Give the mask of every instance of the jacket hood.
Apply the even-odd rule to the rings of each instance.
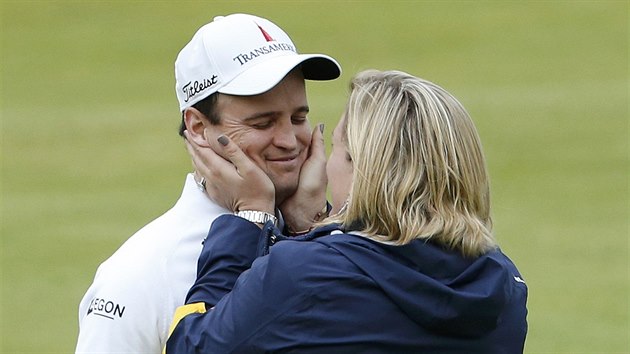
[[[500,316],[508,299],[514,279],[507,260],[498,249],[475,259],[467,259],[458,253],[446,250],[429,242],[418,240],[403,246],[386,245],[357,235],[339,234],[332,237],[323,237],[316,240],[330,246],[342,254],[370,277],[394,303],[398,305],[412,320],[428,330],[453,336],[468,337],[476,337],[483,336],[497,327]]]

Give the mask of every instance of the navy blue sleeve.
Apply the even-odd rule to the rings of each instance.
[[[297,272],[292,272],[293,261],[306,262],[308,257],[294,256],[289,259],[283,255],[284,242],[273,247],[280,247],[276,251],[255,260],[250,269],[246,271],[239,277],[232,290],[218,302],[214,308],[208,309],[206,313],[198,313],[185,316],[177,325],[167,341],[166,353],[261,353],[278,350],[285,344],[282,336],[270,335],[275,327],[281,326],[285,315],[304,308],[306,303],[313,295],[310,289],[296,290],[294,276]]]
[[[231,291],[239,275],[244,271],[250,268],[252,263],[257,257],[266,239],[264,234],[268,228],[261,229],[253,223],[239,217],[227,214],[220,216],[213,222],[203,246],[198,262],[197,271],[197,279],[189,291],[186,299],[186,303],[206,302],[208,308],[212,307],[226,294]]]

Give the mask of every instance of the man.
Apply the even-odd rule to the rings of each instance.
[[[275,188],[275,205],[282,213],[288,229],[300,230],[305,217],[313,219],[320,215],[325,184],[309,182],[307,173],[300,173],[314,158],[308,149],[312,143],[321,144],[321,132],[317,129],[312,133],[307,117],[308,109],[304,80],[330,80],[339,77],[341,69],[335,60],[325,55],[300,55],[285,32],[267,19],[243,14],[235,14],[218,18],[201,28],[179,54],[175,63],[177,97],[182,115],[180,133],[202,145],[215,141],[222,134],[229,136],[270,178]],[[166,342],[169,326],[176,308],[184,303],[186,294],[196,277],[196,263],[211,222],[218,216],[228,212],[207,197],[204,190],[213,187],[213,183],[193,174],[188,174],[182,195],[173,208],[137,232],[98,269],[95,279],[82,300],[79,309],[80,330],[76,353],[160,353]],[[280,217],[272,215],[250,215],[254,219],[262,217]],[[223,284],[227,292],[233,284]]]

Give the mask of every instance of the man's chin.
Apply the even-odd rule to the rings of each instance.
[[[290,197],[297,191],[298,183],[276,183],[274,180],[274,185],[276,189],[276,204],[277,206],[281,204]]]

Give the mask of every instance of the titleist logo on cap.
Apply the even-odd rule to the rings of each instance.
[[[182,87],[182,91],[186,96],[183,102],[188,102],[192,97],[210,87],[218,83],[217,75],[213,75],[210,79],[204,79],[201,81],[188,82],[187,84]]]

